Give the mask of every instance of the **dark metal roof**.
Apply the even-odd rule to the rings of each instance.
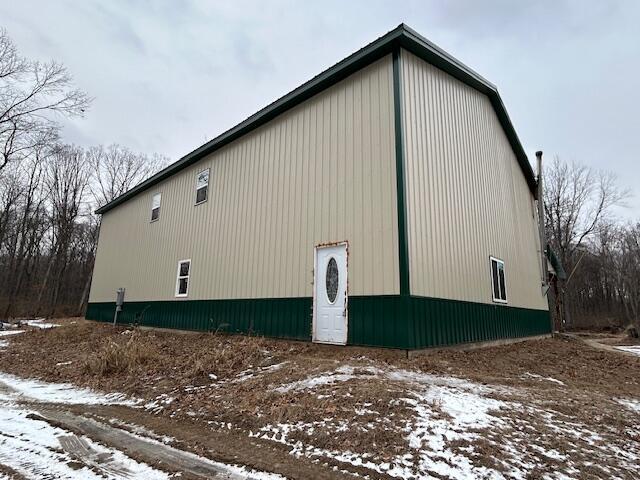
[[[269,121],[311,97],[393,51],[396,47],[402,47],[475,89],[487,95],[494,108],[516,156],[532,193],[536,195],[536,181],[525,152],[520,142],[496,87],[477,73],[404,24],[400,25],[394,29],[331,67],[215,138],[194,150],[156,174],[95,211],[99,214],[103,214],[149,188]]]

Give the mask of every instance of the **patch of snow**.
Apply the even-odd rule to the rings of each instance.
[[[339,382],[344,382],[356,378],[353,366],[346,365],[338,368],[326,374],[307,378],[277,387],[275,391],[279,393],[285,393],[291,391],[310,389]],[[379,371],[376,369],[368,368],[367,370],[373,374]]]
[[[565,386],[565,383],[559,380],[552,377],[545,377],[541,375],[540,375],[527,372],[522,375],[523,378],[532,378],[558,384],[559,385]]]
[[[165,393],[157,396],[153,401],[147,402],[144,406],[145,409],[150,410],[154,413],[158,413],[163,410],[166,406],[170,405],[176,398]]]
[[[56,366],[63,366],[70,365],[74,362],[70,361],[65,361],[67,362],[60,362],[56,363]]]
[[[6,336],[23,333],[25,331],[23,330],[0,330],[0,337],[2,336]]]
[[[457,440],[472,440],[479,435],[470,431],[502,424],[502,420],[490,413],[505,407],[506,402],[486,397],[493,389],[462,379],[400,369],[383,370],[375,367],[354,367],[346,365],[319,376],[308,378],[277,387],[276,391],[284,393],[294,390],[306,390],[371,375],[406,384],[411,397],[400,399],[416,413],[404,429],[409,448],[415,455],[399,455],[390,462],[376,462],[373,454],[358,454],[347,451],[335,451],[318,448],[289,440],[292,432],[305,432],[312,435],[314,427],[325,430],[330,422],[333,432],[354,428],[347,423],[343,425],[330,419],[323,422],[269,425],[251,435],[286,444],[292,448],[292,454],[299,456],[318,457],[328,457],[340,462],[367,468],[379,473],[399,478],[425,478],[434,473],[450,478],[502,478],[502,474],[483,466],[476,466],[467,456],[455,452],[448,447],[449,442]],[[355,410],[356,414],[374,413],[365,406]]]
[[[201,390],[209,388],[209,385],[196,386],[192,386],[191,385],[184,387],[184,391],[188,393],[190,393]]]
[[[380,413],[369,408],[372,404],[370,403],[365,403],[360,407],[356,407],[353,412],[357,415],[361,416],[370,414],[373,415],[379,415]]]
[[[276,371],[282,368],[289,361],[285,361],[280,363],[266,366],[256,369],[250,368],[239,373],[236,376],[230,383],[241,383],[252,378],[268,373]]]
[[[640,402],[639,400],[631,399],[624,399],[620,398],[615,400],[622,405],[635,412],[640,414]]]
[[[615,348],[625,352],[634,354],[635,355],[640,356],[640,345],[637,345],[633,346],[616,346]]]
[[[378,379],[401,383],[405,396],[394,401],[408,406],[414,412],[405,423],[383,416],[360,424],[332,418],[311,422],[283,423],[268,425],[249,435],[288,445],[292,455],[315,459],[330,458],[343,464],[364,467],[380,474],[398,478],[426,478],[441,477],[455,479],[479,478],[500,479],[506,478],[524,479],[533,474],[543,461],[555,461],[564,466],[558,471],[544,477],[549,479],[578,478],[583,472],[571,452],[553,448],[545,438],[531,437],[541,421],[553,433],[576,445],[595,459],[615,457],[619,467],[607,472],[608,466],[597,464],[601,475],[616,478],[620,472],[633,471],[640,458],[637,441],[623,447],[612,440],[606,429],[595,431],[575,418],[542,405],[522,403],[519,399],[527,391],[514,387],[480,384],[464,379],[390,367],[380,368],[343,365],[331,371],[283,385],[275,390],[281,393],[308,390],[353,379],[365,380],[373,375]],[[317,429],[330,434],[355,428],[367,431],[375,429],[401,429],[407,442],[405,450],[390,459],[383,459],[375,453],[360,453],[319,448],[306,441],[300,434],[312,435]],[[482,439],[505,454],[495,458],[496,468],[475,462],[477,439]],[[525,376],[560,385],[565,383],[552,377],[531,374]],[[640,412],[640,402],[622,399],[621,404]],[[373,412],[364,404],[353,409],[356,416]],[[640,429],[630,435],[640,440]],[[310,392],[318,397],[321,392]]]
[[[9,344],[7,340],[0,340],[0,350],[6,348]]]
[[[30,411],[22,409],[11,402],[1,402],[0,415],[0,462],[27,478],[36,479],[64,478],[69,479],[102,479],[106,477],[115,479],[142,478],[153,480],[170,478],[167,474],[142,463],[137,462],[118,450],[106,448],[85,437],[79,437],[83,443],[103,458],[102,462],[91,465],[78,463],[76,458],[61,448],[60,438],[71,434],[67,431],[36,419],[28,418]]]
[[[464,430],[468,428],[485,428],[496,423],[496,418],[488,412],[498,410],[505,406],[505,402],[489,398],[472,391],[446,386],[433,386],[414,394],[415,399],[406,399],[407,403],[414,406],[420,419],[422,414],[420,409],[429,406],[431,411],[440,409],[450,417],[447,421],[454,430]]]
[[[28,320],[21,322],[29,326],[36,327],[42,329],[48,329],[58,327],[61,325],[57,324],[44,322],[45,318],[39,318],[41,319],[36,319]]]
[[[448,450],[443,454],[439,451],[430,450],[426,446],[418,451],[416,455],[406,454],[397,456],[390,462],[377,462],[372,453],[355,453],[351,451],[330,450],[302,444],[302,442],[288,440],[292,431],[306,431],[310,430],[309,424],[300,422],[296,424],[278,424],[265,427],[259,432],[250,434],[250,436],[266,439],[284,444],[291,448],[291,454],[297,457],[305,456],[310,458],[319,457],[327,457],[342,463],[366,468],[384,475],[403,479],[432,478],[431,472],[437,473],[447,478],[463,479],[474,478],[504,478],[503,476],[485,467],[475,467],[466,456],[454,454]],[[439,443],[435,448],[441,448]]]
[[[109,404],[136,405],[139,401],[127,398],[124,394],[117,393],[103,394],[64,383],[58,384],[29,379],[25,379],[4,373],[0,373],[0,400],[13,400],[22,399],[37,402],[72,404]]]
[[[414,383],[413,397],[403,399],[416,412],[413,422],[405,428],[409,447],[417,450],[417,458],[405,466],[400,458],[394,459],[394,467],[385,472],[393,476],[403,478],[410,477],[415,469],[426,474],[434,472],[445,477],[456,478],[499,478],[496,472],[485,467],[474,465],[467,456],[453,451],[448,446],[449,442],[463,440],[471,441],[479,436],[469,431],[503,424],[501,420],[490,413],[505,407],[505,402],[485,397],[490,389],[465,380],[449,377],[442,377],[404,370],[393,370],[386,376],[394,379]]]
[[[168,444],[175,443],[176,439],[173,437],[165,435],[159,435],[152,431],[142,426],[137,425],[124,422],[120,420],[115,418],[111,418],[108,422],[115,426],[130,432],[146,439],[152,439],[163,444]]]
[[[265,472],[257,471],[244,466],[220,463],[187,451],[179,450],[166,444],[162,441],[157,440],[158,435],[151,431],[131,424],[127,424],[130,428],[123,430],[125,434],[150,443],[158,444],[162,444],[164,448],[173,451],[181,456],[191,458],[203,463],[209,464],[215,468],[229,474],[245,477],[249,480],[287,480],[282,475]],[[138,433],[132,433],[136,428],[144,430],[145,434],[141,435]],[[151,436],[147,436],[150,432]]]
[[[104,395],[67,384],[54,384],[31,380],[0,373],[0,464],[6,465],[27,478],[47,480],[52,478],[79,479],[121,479],[142,478],[152,480],[173,478],[166,473],[143,463],[139,463],[118,450],[103,446],[84,436],[77,438],[100,460],[92,463],[91,458],[83,458],[81,463],[71,454],[65,451],[60,439],[74,434],[63,429],[29,416],[33,411],[21,405],[18,401],[42,402],[68,404],[137,404],[121,394]],[[231,476],[259,480],[284,480],[283,476],[252,470],[242,466],[221,464],[188,452],[183,452],[166,445],[175,441],[172,437],[158,435],[145,428],[113,420],[112,424],[130,427],[131,431],[123,430],[127,434],[153,443],[160,444],[179,453],[212,465]],[[171,402],[173,397],[161,396],[165,403]]]

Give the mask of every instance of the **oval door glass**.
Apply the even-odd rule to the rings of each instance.
[[[339,275],[337,263],[335,258],[331,257],[328,263],[326,271],[326,287],[327,299],[332,305],[335,301],[337,296],[339,283]]]

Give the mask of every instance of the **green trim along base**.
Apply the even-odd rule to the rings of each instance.
[[[353,345],[385,347],[413,350],[423,348],[510,338],[542,335],[550,333],[549,311],[506,306],[412,296],[389,295],[385,296],[349,296],[348,344]],[[293,298],[174,301],[126,302],[117,323],[202,331],[222,331],[230,333],[248,333],[262,336],[311,341],[312,325],[312,297]],[[86,316],[89,320],[113,322],[115,302],[89,303]]]

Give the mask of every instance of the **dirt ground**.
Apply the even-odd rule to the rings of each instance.
[[[66,382],[104,392],[121,392],[141,401],[136,408],[98,405],[69,407],[71,411],[125,428],[135,424],[172,439],[171,444],[218,461],[241,464],[293,478],[450,478],[619,478],[637,478],[640,455],[640,357],[614,350],[612,345],[625,343],[621,337],[589,335],[548,339],[471,351],[441,351],[409,360],[402,353],[389,350],[324,346],[307,343],[205,333],[183,333],[115,327],[78,319],[64,319],[56,329],[25,328],[25,333],[10,336],[0,353],[0,371],[55,383]]]

